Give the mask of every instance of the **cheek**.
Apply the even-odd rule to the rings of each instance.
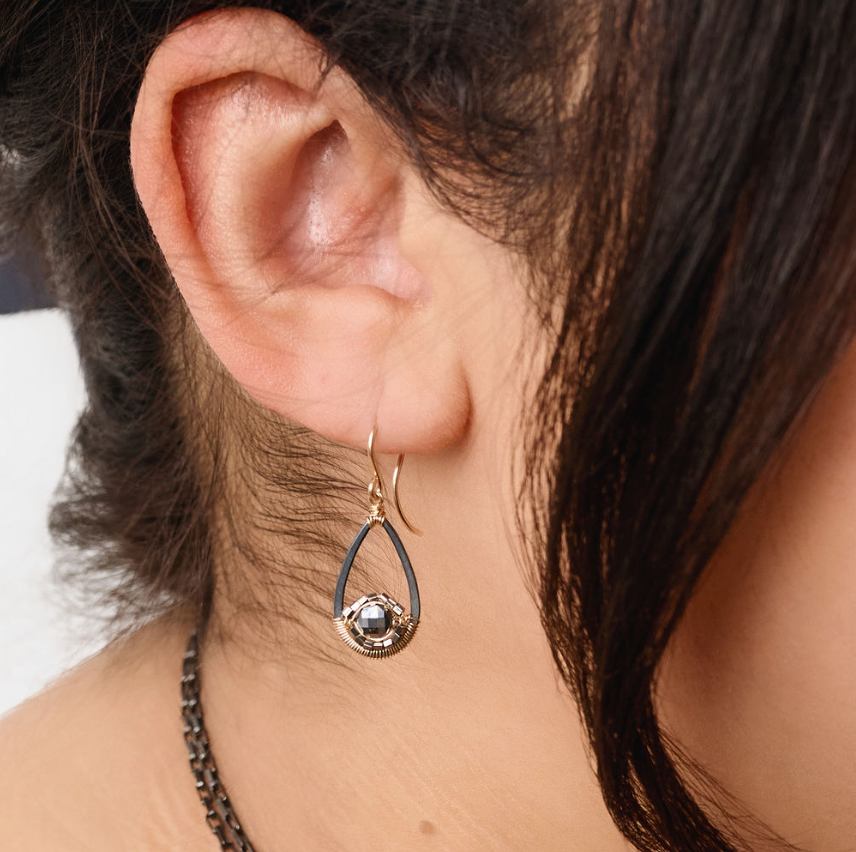
[[[807,848],[840,848],[843,838],[856,836],[856,537],[856,359],[851,351],[832,375],[800,429],[779,472],[759,483],[745,509],[718,551],[683,622],[670,645],[660,680],[659,703],[663,722],[689,753],[749,810],[789,840]]]

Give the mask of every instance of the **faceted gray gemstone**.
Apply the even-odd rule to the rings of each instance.
[[[368,637],[380,637],[385,635],[389,630],[391,623],[391,617],[389,611],[384,607],[379,604],[375,603],[362,608],[358,614],[357,619],[357,623],[361,632]]]

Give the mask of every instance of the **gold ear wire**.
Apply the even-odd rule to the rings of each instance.
[[[406,527],[417,536],[421,536],[422,532],[411,524],[404,512],[400,504],[399,491],[400,472],[403,464],[404,454],[399,454],[393,473],[393,493],[396,509]]]
[[[374,433],[378,431],[376,425],[369,434],[369,446],[366,452],[372,464],[377,482],[377,486],[381,497],[383,494],[383,476],[381,476],[380,469],[377,465],[377,460],[374,456]]]
[[[383,479],[374,454],[373,444],[377,428],[376,423],[369,436],[367,453],[370,459],[374,472],[374,479],[369,488],[369,493],[373,500],[379,500],[382,507],[384,490]],[[393,496],[396,509],[402,521],[408,529],[416,535],[421,536],[422,532],[418,528],[414,527],[405,514],[401,505],[399,491],[400,473],[404,458],[404,454],[399,454],[393,473]]]

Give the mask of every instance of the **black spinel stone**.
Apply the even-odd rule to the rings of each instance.
[[[361,632],[368,637],[377,637],[385,635],[389,630],[391,622],[391,617],[389,612],[386,608],[379,604],[373,603],[362,608],[358,614],[357,619],[357,623]]]

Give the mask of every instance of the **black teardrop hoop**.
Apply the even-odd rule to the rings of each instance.
[[[419,623],[420,613],[420,601],[417,583],[408,555],[398,535],[384,513],[382,479],[373,454],[373,442],[376,429],[369,436],[368,453],[374,469],[374,477],[369,486],[370,511],[366,521],[358,532],[343,561],[334,595],[334,625],[339,635],[348,646],[359,653],[374,658],[388,657],[403,649],[411,640]],[[403,607],[387,594],[379,593],[363,596],[349,606],[344,606],[345,589],[350,571],[358,551],[370,530],[380,525],[387,533],[397,553],[407,580],[410,600],[410,613],[406,614]],[[409,522],[401,510],[398,494],[398,480],[403,458],[400,454],[394,473],[394,495],[397,508],[405,525],[417,535],[422,535]]]

